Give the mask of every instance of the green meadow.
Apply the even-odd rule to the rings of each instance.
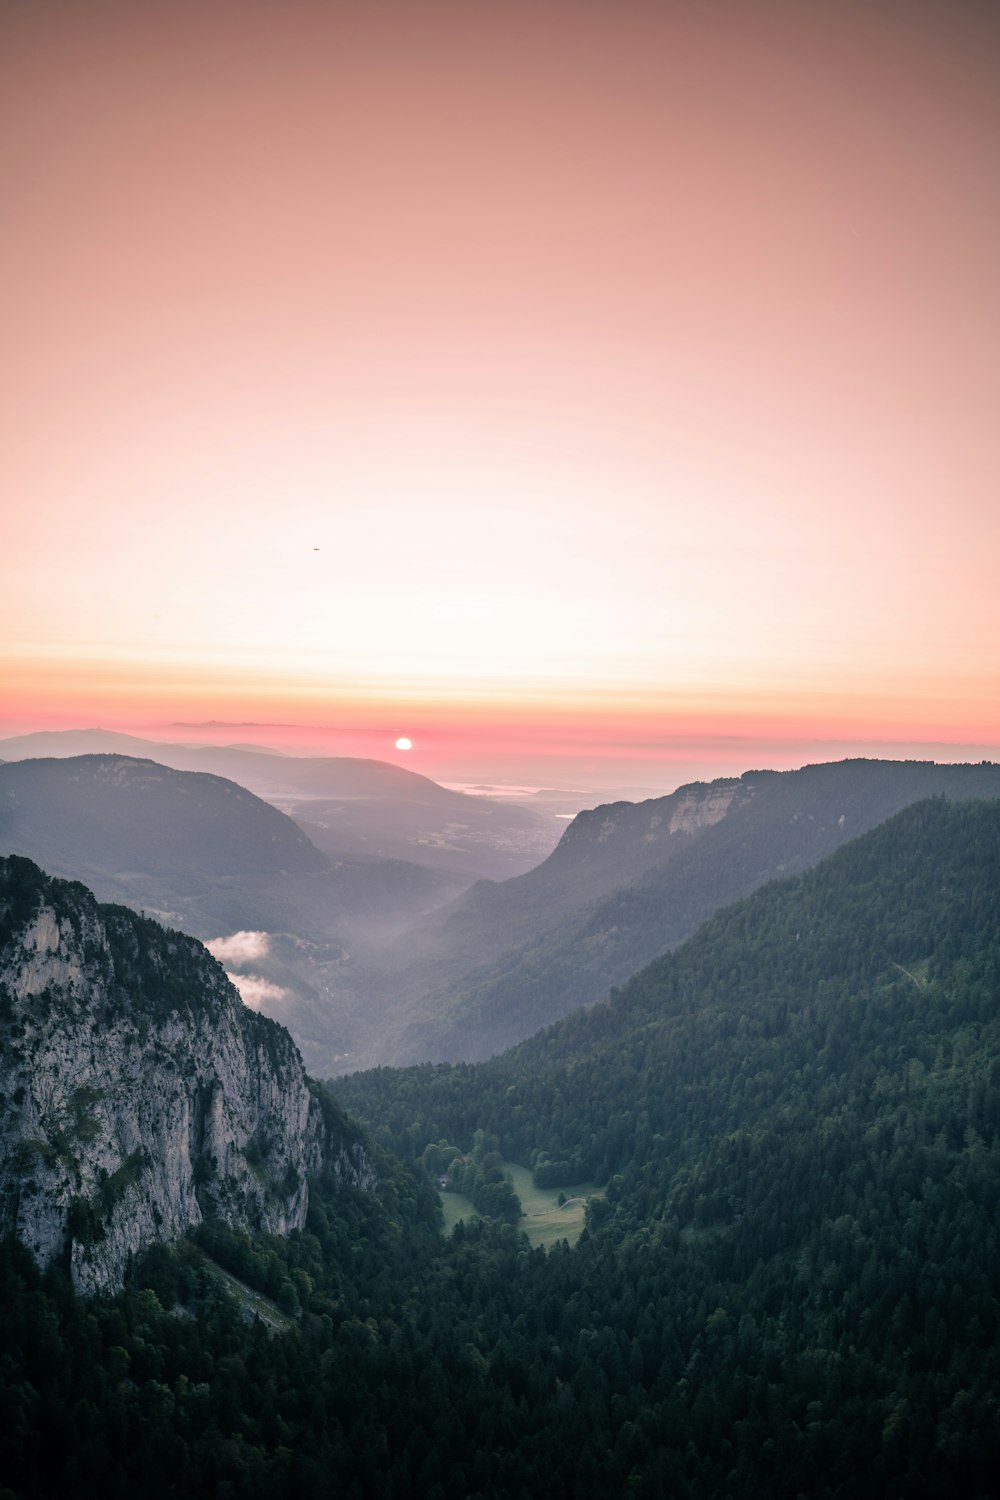
[[[504,1170],[510,1173],[524,1212],[517,1227],[526,1233],[533,1247],[550,1245],[565,1238],[573,1246],[584,1228],[586,1199],[599,1193],[590,1182],[564,1189],[567,1200],[563,1206],[558,1205],[559,1189],[539,1189],[532,1182],[531,1172],[525,1167],[509,1162],[503,1162]],[[458,1193],[447,1191],[441,1193],[445,1233],[449,1234],[456,1223],[477,1218],[477,1213],[469,1199]]]

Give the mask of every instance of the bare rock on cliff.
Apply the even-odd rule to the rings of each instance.
[[[369,1189],[375,1177],[359,1134],[307,1079],[298,1051],[284,1027],[246,1008],[224,972],[199,942],[117,906],[101,906],[84,886],[48,877],[26,858],[0,858],[0,1216],[3,1232],[16,1232],[41,1264],[65,1256],[77,1288],[90,1293],[119,1287],[130,1256],[148,1243],[174,1239],[212,1214],[236,1227],[284,1234],[304,1225],[311,1174]]]

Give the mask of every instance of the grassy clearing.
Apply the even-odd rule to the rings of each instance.
[[[440,1194],[444,1215],[444,1232],[449,1235],[457,1222],[476,1219],[478,1215],[471,1201],[463,1195],[452,1191],[444,1191]]]
[[[568,1200],[561,1208],[558,1202],[559,1189],[539,1189],[533,1183],[529,1169],[513,1163],[504,1162],[504,1169],[510,1173],[523,1210],[518,1226],[528,1237],[533,1247],[551,1245],[565,1238],[571,1246],[576,1243],[584,1227],[586,1199],[601,1194],[590,1182],[563,1189]],[[443,1192],[441,1196],[444,1213],[445,1233],[450,1233],[456,1222],[477,1218],[476,1210],[465,1196],[451,1192]]]
[[[578,1184],[562,1189],[568,1199],[562,1207],[558,1202],[560,1189],[539,1189],[533,1184],[530,1171],[526,1167],[504,1162],[505,1169],[511,1173],[516,1191],[521,1201],[523,1214],[518,1226],[527,1234],[532,1246],[549,1246],[564,1238],[572,1245],[576,1243],[584,1227],[586,1199],[600,1194],[591,1182]]]

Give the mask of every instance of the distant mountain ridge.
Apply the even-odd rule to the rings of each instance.
[[[180,771],[149,761],[113,754],[0,762],[0,852],[23,853],[64,877],[88,881],[103,897],[164,914],[199,936],[215,935],[241,925],[282,925],[328,937],[361,916],[377,925],[415,916],[452,895],[459,883],[422,866],[361,856],[335,858],[318,850],[294,820],[244,787],[213,773]]]
[[[356,855],[335,858],[318,851],[292,819],[242,786],[210,773],[181,771],[122,755],[103,754],[68,758],[13,761],[0,765],[0,852],[26,856],[61,878],[83,881],[101,900],[123,903],[206,941],[250,930],[264,961],[251,968],[257,1000],[291,1026],[308,1055],[314,1029],[323,1033],[323,1053],[350,1051],[354,1034],[352,956],[357,946],[380,941],[456,893],[461,882],[424,866]]]
[[[251,998],[290,1025],[313,1073],[319,1076],[382,1062],[485,1058],[583,1005],[588,1005],[694,931],[713,911],[776,877],[808,868],[843,843],[926,795],[1000,797],[1000,766],[856,760],[695,783],[642,803],[615,803],[578,815],[548,858],[528,873],[503,882],[480,882],[452,901],[441,875],[421,866],[322,853],[282,811],[213,774],[177,771],[128,757],[107,755],[0,763],[0,850],[27,855],[67,878],[83,879],[104,900],[122,901],[207,940],[249,931],[262,955],[259,962],[233,966]]]
[[[401,1020],[388,1057],[398,1063],[429,1059],[484,1059],[581,1005],[591,1004],[665,950],[691,935],[714,911],[772,879],[809,868],[832,851],[912,803],[933,794],[956,799],[1000,796],[1000,766],[849,760],[784,772],[748,771],[743,776],[683,787],[669,796],[637,804],[619,803],[578,815],[549,859],[528,874],[497,885],[478,884],[395,943],[384,971],[371,977],[373,986],[395,987]]]
[[[219,875],[251,870],[319,871],[330,863],[292,821],[274,807],[228,779],[209,773],[179,772],[150,760],[111,754],[90,754],[69,759],[33,759],[11,762],[0,767],[0,838],[8,846],[23,834],[37,845],[51,845],[42,852],[52,868],[81,856],[94,865],[148,871],[184,864],[196,871]]]
[[[421,864],[467,883],[482,877],[502,879],[534,867],[554,846],[561,825],[526,806],[515,806],[450,790],[411,770],[382,761],[349,757],[300,757],[252,746],[189,745],[145,740],[112,730],[42,731],[0,741],[0,755],[9,760],[112,754],[146,758],[176,770],[210,773],[232,780],[299,820],[313,843],[330,856],[361,855]]]
[[[117,731],[92,728],[83,730],[41,731],[0,741],[6,759],[63,758],[89,754],[113,754],[153,760],[174,769],[214,773],[240,782],[239,770],[254,781],[269,782],[272,791],[280,795],[371,797],[391,789],[398,794],[423,798],[439,796],[445,802],[456,796],[423,775],[376,759],[352,757],[298,757],[264,747],[244,745],[189,745],[171,741],[155,741]]]
[[[698,1141],[705,1168],[712,1169],[711,1148],[732,1147],[732,1109],[773,1112],[775,1094],[760,1086],[748,1059],[766,1055],[783,1089],[803,1095],[809,1068],[841,1084],[837,1063],[848,1053],[859,1073],[873,1068],[858,1019],[879,1032],[887,1050],[878,1060],[903,1100],[908,1090],[897,1061],[920,1059],[913,1076],[923,1082],[932,1068],[943,1085],[955,1060],[949,1052],[916,1047],[914,1036],[971,1028],[987,1057],[991,1096],[953,1091],[951,1106],[965,1121],[990,1113],[990,1136],[1000,1141],[1000,1067],[995,1046],[985,1043],[999,1025],[996,982],[1000,969],[1000,799],[952,801],[940,796],[915,802],[799,874],[775,881],[715,913],[689,940],[641,969],[600,1004],[573,1013],[486,1062],[376,1069],[339,1079],[334,1092],[358,1118],[380,1124],[393,1149],[412,1157],[442,1136],[466,1148],[478,1128],[489,1132],[513,1160],[528,1164],[536,1150],[574,1162],[582,1179],[631,1169],[637,1179],[653,1159],[669,1159],[674,1140],[650,1134],[668,1117],[678,1137],[689,1128],[677,1096],[713,1090],[716,1116]],[[795,1067],[776,1062],[787,1038],[795,1038]],[[678,1043],[687,1032],[698,1038],[697,1045]],[[851,1127],[863,1132],[867,1120],[858,1117]]]

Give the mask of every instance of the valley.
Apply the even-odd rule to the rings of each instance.
[[[370,1061],[483,1060],[580,1007],[592,1004],[657,956],[691,935],[712,912],[775,878],[801,871],[913,801],[932,794],[956,798],[1000,796],[1000,766],[852,760],[812,766],[791,772],[746,772],[743,777],[687,786],[664,798],[602,807],[577,815],[548,859],[526,874],[501,883],[480,883],[384,946],[361,981],[380,1009],[381,1035]]]
[[[439,789],[425,779],[376,762],[300,762],[287,773],[313,789],[337,783],[351,798],[358,838],[341,832],[320,849],[290,817],[247,787],[208,770],[179,769],[135,756],[96,751],[88,754],[6,760],[0,767],[0,850],[25,854],[62,877],[82,880],[104,900],[121,902],[211,943],[251,934],[254,961],[231,963],[230,971],[249,1002],[291,1026],[313,1072],[326,1073],[370,1055],[372,1005],[359,979],[391,938],[459,893],[480,873],[501,868],[527,827],[537,843],[544,825],[537,817]],[[466,815],[478,863],[464,874],[448,860],[421,863],[419,829],[448,829],[440,819]],[[249,773],[262,762],[288,758],[210,748],[174,758]],[[169,749],[95,731],[67,738],[40,736],[41,748],[76,749],[80,743],[125,742],[135,748]],[[370,851],[383,844],[417,854],[417,862]],[[6,754],[36,746],[31,741],[5,743]],[[382,840],[381,829],[392,823],[393,839]]]
[[[0,1500],[997,1500],[1000,1463],[1000,449],[996,436],[1000,329],[1000,4],[995,0],[98,0],[1,2],[0,546]]]
[[[592,1005],[645,964],[691,935],[717,908],[776,878],[805,868],[921,796],[986,797],[1000,795],[1000,766],[854,760],[692,784],[662,798],[606,805],[580,813],[563,830],[557,846],[533,868],[505,879],[470,881],[453,870],[318,844],[284,812],[238,783],[205,771],[180,770],[118,754],[92,754],[0,763],[0,850],[23,853],[54,873],[86,882],[102,899],[122,902],[210,943],[248,1002],[288,1026],[315,1076],[331,1077],[386,1063],[404,1066],[418,1060],[485,1060],[581,1006]],[[206,753],[233,771],[262,760],[294,761],[290,773],[312,788],[333,774],[334,761],[304,760],[208,747]],[[427,806],[423,778],[376,763],[346,762],[337,772],[355,792],[378,781],[418,783],[417,807]],[[388,805],[360,796],[353,814],[376,838]],[[49,747],[52,737],[35,737],[6,749]],[[489,799],[446,793],[481,810]],[[58,741],[75,750],[79,736]]]
[[[0,1317],[10,1413],[28,1388],[53,1440],[5,1450],[16,1494],[60,1490],[70,1462],[79,1494],[113,1483],[169,1500],[179,1462],[192,1495],[223,1479],[243,1494],[321,1495],[332,1467],[362,1493],[397,1495],[428,1486],[443,1495],[674,1493],[690,1500],[715,1492],[876,1500],[887,1492],[942,1495],[960,1471],[964,1493],[986,1496],[994,1464],[1000,1286],[996,1218],[1000,1124],[1000,800],[916,801],[800,874],[770,883],[709,919],[695,935],[611,993],[488,1061],[382,1068],[307,1087],[308,1110],[343,1169],[287,1170],[252,1101],[288,1096],[259,1082],[236,1108],[237,1136],[205,1146],[218,1166],[191,1177],[189,1230],[204,1260],[171,1246],[174,1223],[136,1214],[171,1155],[155,1145],[171,1092],[146,1085],[142,1161],[100,1094],[95,1020],[120,1005],[168,1073],[184,1030],[215,1017],[263,1028],[256,1067],[300,1070],[286,1032],[244,1009],[204,949],[12,859],[0,897],[5,1075],[2,1091],[18,1127],[3,1160],[3,1202],[33,1230],[34,1261],[8,1239],[0,1249]],[[473,1213],[418,1163],[461,1160],[469,1191],[512,1201],[490,1185],[508,1172],[522,1212],[515,1222]],[[291,1193],[304,1216],[280,1229],[254,1222],[254,1193]],[[94,1267],[106,1267],[112,1299],[89,1305],[68,1289],[93,1285]],[[126,1227],[152,1240],[125,1264],[114,1246]],[[46,1073],[58,1038],[62,1072]]]

